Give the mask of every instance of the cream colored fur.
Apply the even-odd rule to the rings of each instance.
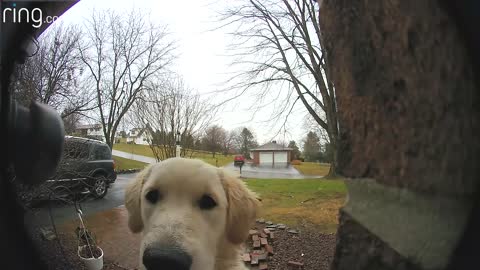
[[[223,169],[217,168],[198,160],[178,158],[177,157],[146,167],[126,189],[125,202],[129,215],[129,227],[132,232],[142,232],[142,238],[140,260],[140,268],[144,269],[141,260],[144,248],[153,243],[170,244],[179,246],[192,256],[193,261],[191,270],[242,270],[247,269],[241,259],[242,245],[248,236],[248,232],[256,217],[259,202],[255,194],[249,190],[242,181]],[[209,211],[198,208],[198,201],[205,193],[211,196],[218,205]],[[158,189],[163,198],[154,205],[145,200],[145,194],[151,189]]]

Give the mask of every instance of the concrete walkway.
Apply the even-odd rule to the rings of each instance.
[[[141,155],[138,155],[131,153],[115,150],[112,150],[112,155],[120,157],[134,160],[142,162],[151,164],[153,163],[157,163],[156,159],[154,158]]]

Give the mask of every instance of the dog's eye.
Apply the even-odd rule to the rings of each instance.
[[[203,195],[199,201],[199,206],[201,209],[208,210],[213,208],[218,205],[217,204],[211,197],[207,195]]]
[[[146,200],[153,204],[155,204],[160,198],[161,197],[159,191],[157,190],[151,190],[147,192],[145,196]]]

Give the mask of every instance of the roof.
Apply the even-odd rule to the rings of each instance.
[[[254,149],[251,149],[251,151],[290,151],[294,149],[286,147],[285,147],[275,142],[271,142],[267,143]]]
[[[97,128],[101,128],[101,124],[88,124],[84,125],[79,125],[75,128],[78,129],[88,129]]]
[[[105,143],[99,140],[92,139],[88,138],[81,137],[69,136],[64,136],[65,140],[74,141],[91,142],[96,143],[105,144]]]
[[[146,128],[132,128],[129,134],[128,133],[128,137],[132,138],[136,138],[142,135],[146,130]],[[131,135],[131,133],[136,133],[135,135]]]

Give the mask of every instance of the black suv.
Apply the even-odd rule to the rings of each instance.
[[[108,145],[100,141],[89,139],[76,137],[66,136],[65,141],[63,155],[55,175],[43,185],[43,190],[49,190],[55,196],[59,196],[83,193],[91,193],[97,198],[103,198],[107,193],[109,187],[116,179],[115,165],[111,154],[111,150]]]

